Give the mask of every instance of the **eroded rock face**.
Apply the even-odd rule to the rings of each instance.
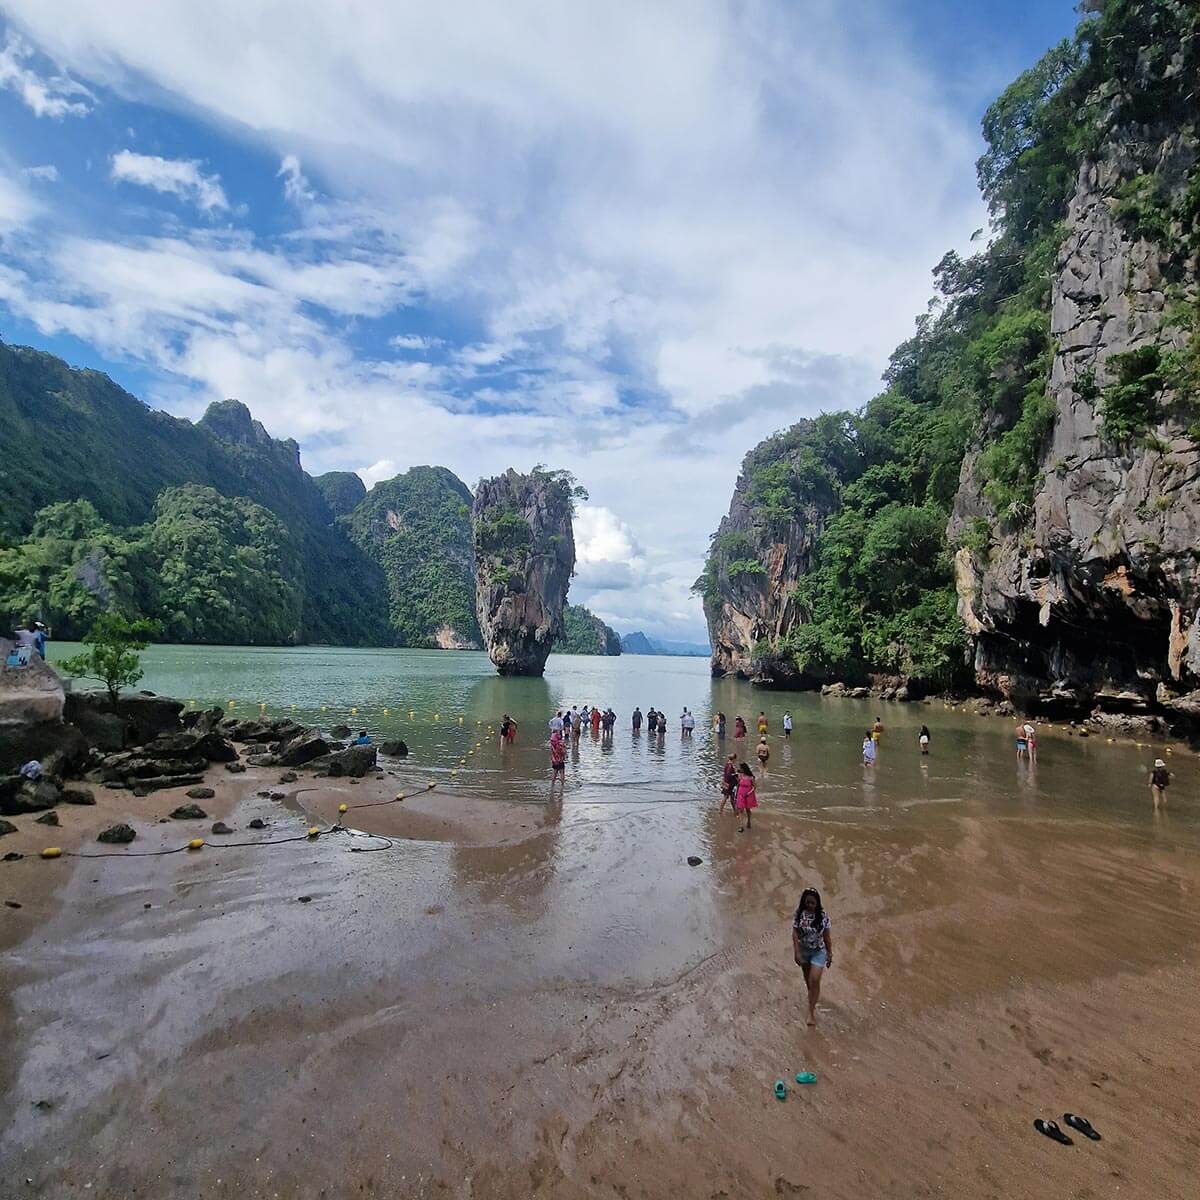
[[[749,471],[750,452],[737,481],[728,515],[722,519],[714,539],[715,574],[703,591],[704,608],[713,650],[711,664],[713,676],[733,675],[766,683],[798,685],[803,684],[789,655],[767,655],[752,663],[755,645],[761,641],[775,642],[801,619],[794,597],[798,581],[810,568],[813,549],[824,526],[835,510],[812,504],[796,512],[786,528],[770,529],[757,522],[747,499],[750,488]],[[737,562],[759,564],[756,571],[728,571]]]
[[[1196,258],[1181,260],[1178,243],[1165,249],[1138,237],[1114,215],[1116,190],[1148,165],[1114,148],[1098,163],[1086,163],[1080,172],[1052,287],[1052,332],[1056,345],[1048,389],[1057,412],[1031,517],[1020,529],[999,525],[983,493],[975,452],[967,454],[948,534],[952,542],[980,517],[993,528],[988,551],[959,550],[954,560],[960,613],[972,638],[976,679],[982,687],[1021,703],[1081,712],[1110,694],[1128,692],[1152,700],[1162,682],[1181,693],[1200,686],[1200,572],[1195,554],[1200,543],[1200,446],[1186,434],[1188,407],[1168,388],[1159,395],[1159,419],[1146,436],[1117,445],[1102,435],[1103,391],[1116,379],[1113,356],[1152,345],[1166,353],[1185,344],[1187,333],[1173,324],[1171,297],[1197,287]],[[1197,158],[1197,142],[1174,131],[1161,138],[1156,153],[1158,176],[1182,190]]]
[[[563,633],[563,611],[576,557],[572,524],[572,480],[561,472],[536,471],[524,476],[511,469],[500,476],[479,482],[472,510],[476,581],[476,611],[486,650],[501,674],[541,676],[555,639]]]

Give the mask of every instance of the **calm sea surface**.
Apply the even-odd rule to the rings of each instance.
[[[565,801],[583,805],[679,804],[682,809],[707,809],[718,791],[722,754],[735,751],[755,764],[753,735],[746,744],[717,740],[710,725],[717,710],[726,712],[730,732],[739,713],[753,731],[760,708],[769,717],[771,757],[758,786],[765,813],[857,822],[870,815],[979,811],[1020,816],[1095,817],[1141,829],[1151,822],[1145,776],[1163,745],[1071,737],[1061,727],[1043,726],[1037,765],[1016,762],[1010,720],[975,716],[944,706],[825,698],[809,693],[760,692],[741,682],[711,679],[705,658],[551,656],[544,679],[500,678],[484,653],[372,649],[154,646],[145,652],[143,687],[203,707],[218,703],[234,715],[286,715],[327,728],[342,722],[381,738],[403,738],[411,750],[411,765],[482,797],[541,800],[548,785],[546,723],[556,708],[577,705],[613,706],[619,719],[611,745],[588,734],[569,753]],[[1169,757],[1174,772],[1172,836],[1195,834],[1195,756],[1177,744]],[[634,704],[670,714],[669,732],[662,741],[629,730]],[[862,733],[878,715],[886,727],[874,769],[861,766]],[[494,731],[506,711],[520,723],[517,745],[500,750]],[[686,704],[698,721],[693,739],[681,738],[678,716]],[[923,722],[932,730],[932,754],[924,760],[917,751],[917,732]],[[782,716],[789,709],[796,725],[791,740],[782,737]],[[64,644],[51,646],[52,661],[77,649]]]

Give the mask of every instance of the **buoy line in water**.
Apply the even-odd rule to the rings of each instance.
[[[232,842],[226,841],[211,843],[216,849],[263,847],[318,840],[322,836],[343,832],[380,841],[386,845],[367,847],[350,847],[351,852],[368,852],[393,848],[396,839],[369,833],[355,834],[339,822],[324,829],[312,825],[302,834],[280,839]],[[58,847],[46,847],[39,853],[42,859],[69,857],[90,859],[148,857],[166,856],[189,851],[197,851],[209,844],[204,838],[194,838],[180,846],[148,851],[109,851],[99,852],[65,851]],[[350,805],[345,803],[339,804],[339,815],[352,809],[365,808],[404,801],[406,794],[400,793],[389,800]],[[306,792],[325,790],[319,786],[299,789],[289,795],[297,796]],[[432,791],[437,785],[434,781],[426,784],[424,791]]]

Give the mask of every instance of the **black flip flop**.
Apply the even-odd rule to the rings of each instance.
[[[1102,1140],[1101,1136],[1086,1118],[1070,1113],[1065,1113],[1063,1119],[1065,1123],[1092,1141],[1098,1141]]]
[[[1033,1125],[1038,1132],[1063,1145],[1073,1145],[1073,1141],[1061,1129],[1054,1120],[1049,1121],[1039,1118],[1034,1120]]]

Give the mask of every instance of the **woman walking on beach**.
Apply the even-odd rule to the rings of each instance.
[[[747,762],[742,762],[739,767],[739,775],[737,785],[735,806],[737,812],[745,814],[744,824],[738,827],[738,833],[751,828],[752,810],[758,806],[753,772]]]
[[[802,969],[808,994],[809,1013],[807,1025],[814,1028],[817,1023],[816,1010],[820,995],[820,984],[824,970],[832,965],[833,954],[829,918],[823,907],[819,891],[807,887],[802,893],[794,918],[792,935],[795,962]]]
[[[1158,811],[1160,807],[1166,808],[1167,798],[1167,791],[1171,779],[1171,775],[1163,759],[1156,759],[1150,778],[1150,788],[1152,796],[1154,811]]]

